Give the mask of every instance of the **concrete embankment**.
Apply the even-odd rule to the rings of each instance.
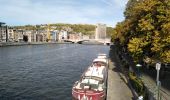
[[[30,42],[32,43],[26,42],[8,42],[6,43],[0,43],[0,47],[11,46],[16,46],[29,45],[39,45],[52,44],[74,44],[71,42]],[[102,43],[88,42],[84,42],[86,43],[80,43],[83,45],[105,45]],[[78,42],[78,44],[79,44],[79,43]]]
[[[10,42],[12,43],[8,42],[10,43],[0,43],[0,47],[11,46],[16,46],[29,45],[38,45],[51,44],[71,44],[68,42],[35,42],[29,43],[25,42],[19,43],[15,42],[17,43]]]
[[[24,45],[28,45],[30,43],[0,43],[0,47],[9,46],[15,46]]]

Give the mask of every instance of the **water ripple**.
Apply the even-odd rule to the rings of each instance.
[[[108,53],[109,47],[105,46],[97,45],[88,45],[68,44],[54,44],[50,45],[34,45],[22,46],[4,47],[0,48],[0,100],[70,100],[71,98],[71,90],[73,83],[79,79],[82,73],[97,55],[99,53]]]

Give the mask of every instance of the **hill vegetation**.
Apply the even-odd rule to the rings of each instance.
[[[52,28],[58,30],[66,30],[73,33],[78,33],[80,32],[85,35],[91,35],[95,33],[95,29],[96,27],[95,25],[85,24],[68,24],[58,23],[56,24],[50,24],[50,28]],[[19,29],[32,30],[40,30],[47,29],[48,27],[48,25],[34,25],[36,26],[32,25],[27,25],[23,26],[16,26],[15,28]],[[107,36],[110,37],[113,31],[113,28],[111,27],[107,27]]]

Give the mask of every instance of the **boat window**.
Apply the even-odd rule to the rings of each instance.
[[[91,89],[98,89],[98,84],[90,84]]]
[[[94,84],[86,83],[81,83],[80,86],[82,88],[84,88],[84,86],[89,86],[89,89],[98,89],[98,84]]]
[[[99,77],[93,76],[84,76],[83,79],[93,79],[99,81],[103,81],[103,79]]]
[[[93,62],[93,65],[96,66],[104,66],[108,65],[104,62],[102,62],[96,61],[98,62]]]
[[[80,86],[82,89],[85,85],[85,83],[81,83]]]

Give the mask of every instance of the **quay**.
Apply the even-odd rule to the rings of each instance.
[[[0,47],[11,46],[16,46],[29,45],[39,45],[52,44],[74,44],[74,42],[3,42],[5,43],[0,42]],[[103,43],[97,42],[82,42],[80,43],[75,43],[78,44],[91,45],[108,45]]]
[[[16,46],[29,45],[38,45],[51,44],[72,44],[69,42],[30,42],[32,43],[26,42],[20,42],[22,43],[16,42],[10,42],[6,43],[0,43],[0,47],[11,46]]]
[[[130,88],[128,86],[126,81],[124,80],[126,80],[122,73],[121,73],[119,61],[118,62],[117,56],[115,52],[115,50],[111,52],[110,55],[109,63],[108,74],[107,90],[107,100],[133,100],[133,95]]]

